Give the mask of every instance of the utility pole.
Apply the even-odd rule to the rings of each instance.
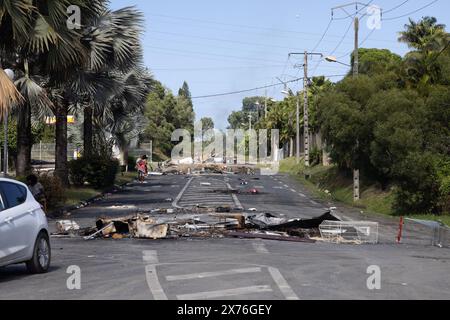
[[[354,21],[355,41],[354,58],[353,71],[353,75],[356,79],[357,78],[359,74],[359,19],[358,15],[356,15]],[[354,188],[354,202],[356,202],[360,201],[361,196],[360,195],[360,172],[359,168],[354,168],[353,172]],[[357,139],[357,150],[359,150],[359,139]]]
[[[267,96],[267,88],[265,91],[265,106],[264,104],[265,112],[265,119],[267,119],[268,110],[267,99],[268,99]]]
[[[304,99],[304,135],[305,157],[305,166],[308,167],[310,166],[310,139],[309,132],[310,134],[309,125],[309,107],[308,94],[309,90],[308,65],[308,56],[318,56],[323,57],[323,53],[315,53],[306,51],[303,53],[290,53],[289,56],[294,55],[304,55],[304,62],[303,66],[304,72],[304,93],[303,91]],[[300,157],[300,110],[299,101],[297,98],[297,159],[301,158]]]
[[[308,89],[308,53],[309,52],[305,51],[304,56],[304,110],[304,137],[305,159],[305,166],[308,167],[310,166],[310,151],[309,126],[309,122]],[[298,150],[300,147],[298,144]]]
[[[359,74],[359,24],[360,20],[359,16],[363,9],[368,8],[370,4],[366,4],[359,2],[354,2],[352,3],[332,8],[332,16],[334,16],[334,11],[337,10],[344,12],[347,17],[354,20],[354,42],[353,65],[353,76],[356,78]],[[360,170],[356,166],[353,168],[354,192],[354,202],[358,202],[361,198],[360,193]],[[347,11],[348,7],[355,7],[355,13],[351,14]],[[356,145],[358,151],[359,147],[359,140],[357,137]]]

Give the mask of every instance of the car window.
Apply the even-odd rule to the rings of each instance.
[[[5,210],[6,208],[6,204],[3,199],[2,195],[0,193],[0,212]]]
[[[4,196],[2,198],[6,201],[5,205],[8,207],[6,208],[12,208],[18,206],[22,204],[26,201],[27,196],[27,192],[26,188],[16,184],[7,182],[0,182],[0,187]]]

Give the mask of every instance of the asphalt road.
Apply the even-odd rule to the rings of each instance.
[[[380,222],[380,244],[359,246],[318,243],[312,244],[240,239],[112,240],[52,239],[53,259],[51,272],[44,275],[28,275],[23,264],[0,269],[0,299],[169,299],[242,299],[246,300],[285,299],[450,299],[450,279],[449,274],[450,250],[429,246],[431,231],[419,226],[407,225],[404,244],[395,244],[396,221],[376,216],[367,216],[356,210],[338,206],[336,213],[342,219],[372,220]],[[198,204],[241,206],[245,209],[255,208],[259,211],[283,214],[288,217],[315,217],[337,204],[316,199],[304,188],[288,176],[279,175],[271,177],[211,176],[206,177],[176,176],[151,177],[144,185],[133,184],[93,205],[73,212],[70,217],[83,226],[93,226],[96,218],[102,215],[117,216],[158,208],[185,207]],[[79,266],[81,273],[81,289],[70,290],[67,286],[68,275],[67,268],[71,266]],[[379,266],[381,273],[381,289],[369,290],[367,285],[369,266]],[[257,195],[239,195],[234,197],[224,191],[231,188],[246,190],[256,188],[261,192]],[[243,177],[249,185],[241,185]]]

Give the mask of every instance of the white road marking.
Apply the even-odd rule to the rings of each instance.
[[[300,192],[298,194],[302,197],[306,198],[307,196],[304,194]]]
[[[172,206],[177,208],[181,208],[181,207],[177,205],[182,196],[193,180],[195,178],[190,178],[186,184],[177,197],[172,204]]]
[[[201,300],[212,299],[216,298],[234,296],[245,295],[255,293],[272,292],[273,290],[268,286],[252,286],[250,287],[244,287],[231,289],[214,291],[194,293],[190,294],[177,295],[177,300]]]
[[[257,253],[264,254],[269,254],[269,252],[265,246],[266,245],[262,242],[253,242],[252,245],[254,249]]]
[[[286,281],[285,279],[277,268],[269,267],[268,270],[278,287],[287,300],[300,300],[299,298],[292,289]]]
[[[232,197],[235,204],[237,208],[243,208],[243,207],[236,195],[237,194],[232,194]],[[230,184],[228,183],[226,184],[229,190],[232,190],[232,188]]]
[[[255,267],[257,268],[251,268],[235,269],[223,271],[213,272],[207,272],[190,274],[166,276],[166,280],[169,281],[188,280],[195,279],[199,279],[213,277],[217,277],[222,276],[239,274],[248,273],[255,273],[260,272],[263,270],[259,267]]]
[[[159,261],[157,255],[157,251],[153,250],[145,250],[147,251],[143,251],[143,261],[147,263],[153,264],[157,264]]]
[[[163,290],[159,281],[156,269],[156,265],[159,261],[157,255],[157,251],[153,250],[147,250],[143,252],[143,261],[150,264],[145,267],[146,280],[149,288],[155,300],[169,300]]]
[[[286,184],[284,184],[285,189],[286,188],[288,188],[290,187]]]
[[[168,300],[168,299],[162,288],[158,278],[155,265],[148,265],[150,266],[146,266],[146,277],[147,283],[151,292],[153,296],[154,300]]]
[[[296,193],[297,191],[293,189],[290,189],[290,191]]]

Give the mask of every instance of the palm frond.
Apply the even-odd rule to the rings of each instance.
[[[0,67],[0,121],[4,116],[12,107],[12,106],[17,105],[24,99],[14,84],[9,78],[5,72]]]
[[[45,89],[36,82],[30,78],[25,76],[17,80],[15,83],[20,92],[26,101],[30,104],[35,115],[38,119],[44,119],[50,115],[54,106],[52,102],[48,97]]]

